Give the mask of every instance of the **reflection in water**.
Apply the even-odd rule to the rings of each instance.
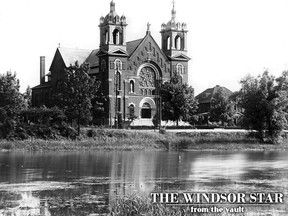
[[[245,154],[232,154],[230,155],[211,155],[203,156],[197,159],[191,163],[191,170],[189,178],[199,182],[205,181],[209,181],[217,179],[228,179],[232,181],[238,180],[247,170],[246,168],[247,164],[247,159]]]
[[[50,201],[56,198],[65,204],[65,199],[75,203],[84,193],[86,199],[92,199],[94,195],[105,195],[110,201],[116,195],[127,194],[135,191],[147,193],[154,191],[172,190],[193,191],[242,191],[259,191],[267,190],[287,193],[288,187],[287,177],[288,165],[287,152],[248,152],[236,153],[226,152],[222,153],[216,152],[81,152],[57,153],[53,152],[39,153],[0,152],[0,207],[3,206],[1,211],[7,212],[13,210],[15,215],[20,214],[42,215],[49,216],[48,206]],[[10,197],[7,193],[21,194],[20,198]],[[18,204],[15,206],[15,199]]]
[[[5,210],[0,210],[0,215],[9,215],[18,216],[31,215],[51,216],[51,215],[48,209],[47,202],[45,203],[41,207],[40,203],[40,199],[38,197],[34,197],[31,192],[23,192],[21,193],[20,194],[21,198],[18,202],[16,207],[4,209]]]

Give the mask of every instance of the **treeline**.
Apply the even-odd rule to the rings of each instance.
[[[288,129],[288,72],[284,71],[280,77],[273,76],[267,70],[261,75],[254,77],[249,75],[240,80],[241,88],[238,92],[235,92],[230,96],[220,91],[216,96],[211,105],[210,116],[210,121],[216,123],[224,125],[232,125],[236,123],[239,127],[249,130],[257,131],[257,135],[261,142],[278,143],[282,139],[281,134],[283,130]]]
[[[75,130],[66,123],[67,118],[63,111],[56,107],[50,108],[43,107],[41,108],[31,108],[31,89],[28,87],[25,93],[21,94],[19,91],[20,86],[19,81],[16,77],[16,74],[12,74],[10,71],[5,74],[0,75],[0,138],[11,139],[27,139],[31,137],[35,138],[50,139],[55,139],[60,137],[75,138],[77,134]]]
[[[48,139],[55,139],[60,137],[75,138],[80,134],[80,124],[87,124],[100,122],[99,118],[103,117],[103,106],[105,99],[99,90],[100,84],[95,78],[88,75],[88,65],[78,65],[76,61],[75,65],[68,67],[65,72],[62,82],[58,84],[52,93],[52,99],[55,107],[49,108],[45,107],[37,108],[31,108],[31,89],[28,87],[24,95],[19,92],[20,85],[16,75],[10,72],[0,75],[0,138],[13,139],[26,139],[30,137]],[[247,76],[240,81],[241,85],[241,89],[230,96],[223,92],[218,92],[215,98],[213,98],[209,115],[209,122],[214,124],[235,126],[235,124],[245,129],[257,131],[260,141],[278,142],[280,136],[282,131],[287,128],[288,110],[288,72],[283,72],[281,76],[277,78],[265,71],[263,74],[256,77],[251,76]],[[191,125],[201,123],[201,115],[197,114],[198,102],[194,96],[194,91],[192,87],[187,84],[182,83],[180,77],[175,74],[170,81],[162,84],[159,92],[162,105],[162,120],[181,121],[189,122]],[[154,116],[153,121],[155,127],[159,125],[159,116]],[[76,130],[72,125],[77,125]]]

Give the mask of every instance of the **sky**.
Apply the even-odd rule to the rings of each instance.
[[[175,0],[176,20],[180,22],[187,22],[188,31],[188,55],[191,59],[189,63],[189,84],[194,87],[196,95],[209,88],[219,85],[224,86],[232,91],[236,91],[240,89],[239,81],[247,75],[257,76],[267,70],[275,76],[280,76],[283,70],[288,70],[288,0]],[[10,71],[16,72],[20,82],[22,93],[28,86],[32,87],[39,84],[40,56],[46,56],[46,73],[48,73],[51,61],[60,42],[60,47],[88,49],[97,49],[99,45],[99,18],[109,13],[110,5],[110,0],[12,0],[6,1],[0,0],[0,74]],[[143,38],[146,32],[147,25],[149,21],[152,35],[161,48],[160,34],[161,24],[166,23],[171,19],[172,0],[114,0],[118,15],[125,15],[128,23],[126,35],[128,41]]]

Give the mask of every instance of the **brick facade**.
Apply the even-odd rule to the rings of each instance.
[[[104,108],[106,113],[103,118],[107,124],[113,125],[115,121],[115,117],[120,116],[123,120],[127,120],[132,109],[138,118],[133,123],[137,125],[152,125],[152,119],[154,115],[160,111],[160,104],[159,89],[162,83],[169,80],[174,73],[181,75],[183,84],[188,82],[188,62],[190,59],[187,55],[187,29],[185,23],[176,22],[176,12],[173,5],[171,20],[167,24],[163,23],[161,27],[162,45],[161,49],[152,36],[150,30],[150,24],[147,24],[147,29],[146,34],[143,38],[132,41],[126,41],[126,29],[128,28],[125,15],[118,17],[115,8],[115,3],[111,0],[110,7],[110,11],[105,17],[101,17],[99,26],[100,32],[100,45],[99,49],[91,50],[85,50],[62,48],[57,48],[55,55],[50,68],[49,81],[32,88],[33,106],[47,105],[52,106],[51,101],[44,101],[39,99],[40,92],[46,89],[48,97],[56,86],[60,83],[64,72],[64,69],[77,60],[80,64],[85,62],[89,63],[90,69],[89,74],[95,76],[101,83],[101,91],[105,100]]]

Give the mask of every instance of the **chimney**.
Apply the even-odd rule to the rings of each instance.
[[[45,56],[40,56],[40,84],[44,84],[45,82]]]

